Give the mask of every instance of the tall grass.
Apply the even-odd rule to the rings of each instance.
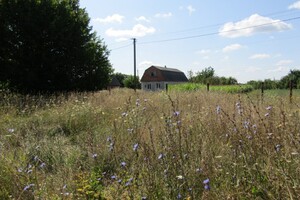
[[[300,114],[299,95],[291,104],[288,98],[282,97],[265,96],[263,100],[258,96],[253,96],[200,91],[159,93],[125,90],[112,90],[111,95],[106,91],[96,93],[76,94],[48,97],[26,97],[15,94],[7,94],[1,99],[0,116],[0,199],[296,199],[300,198],[300,146]]]

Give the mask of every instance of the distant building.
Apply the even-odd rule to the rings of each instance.
[[[149,91],[166,90],[170,84],[181,83],[188,82],[187,78],[183,72],[177,69],[170,68],[164,67],[152,66],[145,70],[145,71],[141,79],[141,89],[144,90]]]
[[[120,82],[118,80],[115,76],[113,76],[111,81],[107,87],[108,90],[115,88],[120,88],[121,86]]]

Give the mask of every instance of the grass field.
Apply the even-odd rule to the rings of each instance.
[[[197,91],[180,92],[176,91],[164,92],[147,92],[118,89],[110,93],[104,91],[93,93],[75,93],[67,95],[45,96],[26,96],[0,92],[0,199],[210,199],[300,199],[300,96],[296,91],[291,103],[288,95],[265,93],[263,99],[258,91],[247,94],[232,94],[216,92]]]

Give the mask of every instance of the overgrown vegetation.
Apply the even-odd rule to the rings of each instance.
[[[232,94],[201,91],[189,92],[151,93],[122,89],[109,92],[67,94],[49,97],[43,96],[26,96],[2,92],[0,102],[0,199],[300,199],[300,126],[299,122],[300,118],[299,96],[294,96],[292,102],[285,96],[266,95],[263,100],[259,96],[243,94]]]

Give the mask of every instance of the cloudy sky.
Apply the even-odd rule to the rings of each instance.
[[[137,38],[137,67],[138,73],[141,77],[144,70],[152,65],[166,66],[172,68],[176,68],[187,74],[188,71],[198,72],[209,66],[214,68],[218,76],[234,76],[239,82],[244,83],[250,80],[279,79],[293,69],[300,69],[300,1],[294,0],[274,0],[270,1],[252,0],[231,0],[227,1],[213,0],[208,1],[200,0],[165,0],[161,1],[149,0],[81,0],[80,6],[86,9],[91,19],[90,24],[111,51],[110,60],[116,73],[133,74],[133,42],[131,38]]]

